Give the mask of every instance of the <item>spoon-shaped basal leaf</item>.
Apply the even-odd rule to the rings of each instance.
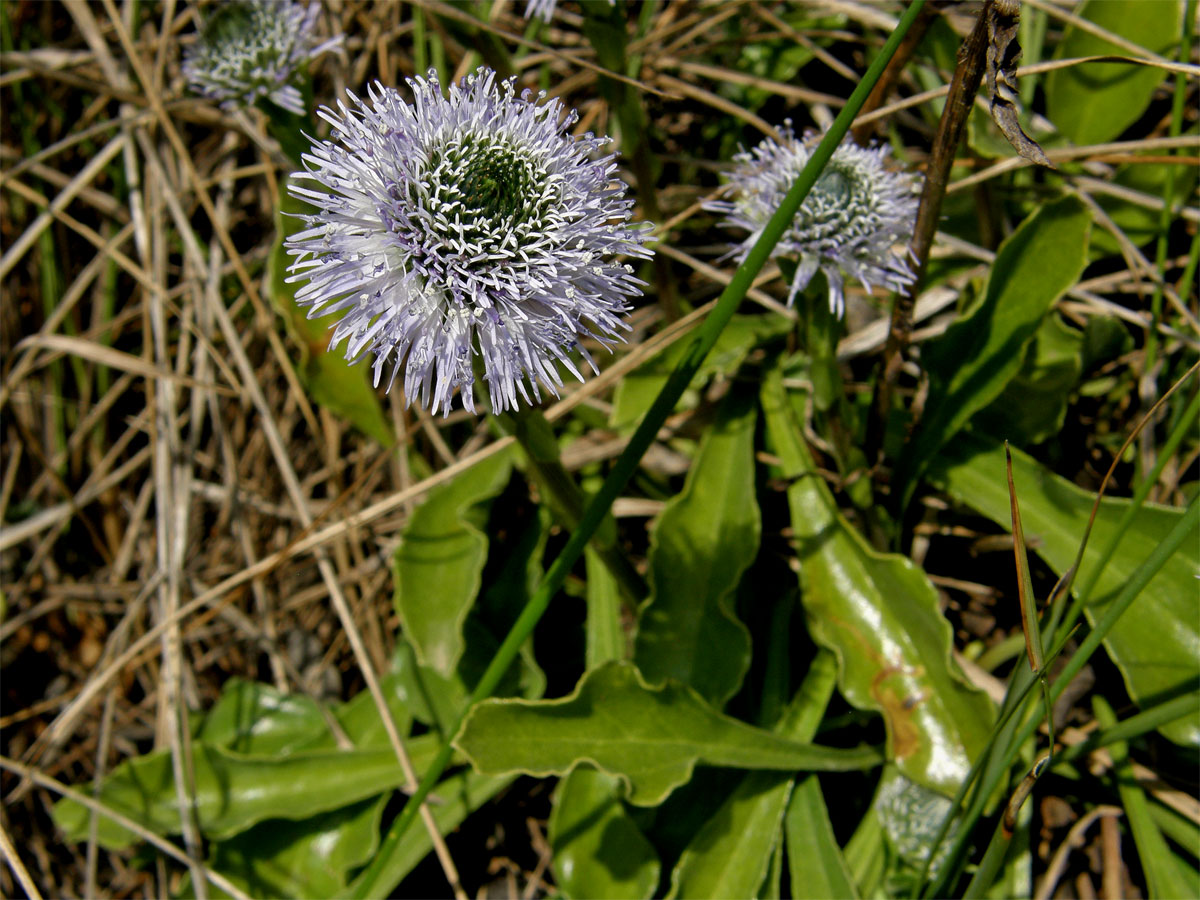
[[[562,775],[580,765],[590,765],[621,778],[628,786],[628,801],[639,806],[659,805],[674,789],[689,780],[696,764],[776,771],[840,771],[871,768],[883,760],[876,748],[834,749],[790,740],[719,713],[690,688],[670,680],[659,688],[647,685],[634,665],[614,661],[587,673],[569,697],[546,701],[489,700],[478,705],[468,717],[455,744],[480,772],[487,774],[519,772],[536,776]]]
[[[906,778],[950,796],[970,769],[970,762],[982,748],[994,714],[985,695],[969,687],[950,659],[953,632],[938,608],[936,592],[923,571],[902,555],[877,553],[839,511],[836,502],[817,472],[802,437],[804,394],[785,392],[779,367],[768,372],[761,395],[768,436],[784,476],[789,479],[788,497],[800,574],[801,598],[813,638],[839,656],[839,688],[851,706],[880,712],[888,733],[888,754]]]

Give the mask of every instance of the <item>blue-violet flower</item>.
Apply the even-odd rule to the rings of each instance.
[[[308,280],[296,293],[297,302],[311,307],[309,315],[344,314],[333,331],[331,347],[347,339],[346,358],[355,361],[366,349],[373,353],[376,385],[390,359],[389,387],[403,368],[405,398],[446,413],[457,389],[465,408],[474,411],[474,355],[478,355],[495,413],[541,399],[539,383],[557,395],[560,363],[582,380],[569,354],[577,349],[595,373],[594,360],[577,342],[587,336],[608,347],[626,325],[627,298],[640,295],[643,284],[615,255],[648,258],[645,227],[630,224],[632,206],[611,155],[595,160],[593,152],[610,141],[590,134],[574,140],[566,131],[578,120],[574,111],[562,117],[562,103],[526,91],[517,97],[512,79],[496,83],[494,71],[482,68],[443,94],[435,72],[408,81],[415,98],[410,106],[396,90],[374,84],[367,103],[350,94],[351,104],[318,111],[333,127],[332,139],[315,144],[289,191],[320,209],[286,245],[295,258],[288,281]]]
[[[527,0],[524,16],[527,20],[537,16],[541,17],[546,23],[550,22],[557,7],[558,0]],[[582,3],[593,2],[599,2],[599,0],[581,0]],[[609,6],[613,6],[616,0],[607,0]]]
[[[915,276],[906,258],[918,204],[914,177],[885,167],[889,151],[887,146],[864,148],[847,139],[837,149],[772,254],[772,258],[792,259],[797,265],[787,301],[792,303],[797,293],[805,289],[818,270],[823,271],[828,285],[830,309],[839,317],[844,313],[844,281],[847,276],[860,282],[869,291],[874,284],[896,291],[914,282]],[[807,162],[820,137],[798,140],[787,123],[779,132],[779,141],[767,138],[750,152],[741,151],[733,157],[737,165],[730,177],[735,192],[732,201],[712,200],[703,204],[707,210],[727,214],[723,224],[750,232],[729,254],[743,260]]]
[[[283,109],[298,115],[306,113],[298,85],[301,66],[342,42],[341,34],[321,43],[315,33],[321,5],[315,0],[307,4],[285,0],[230,0],[217,4],[203,26],[200,37],[186,52],[181,69],[194,92],[219,102],[227,108],[239,105],[249,106],[264,96]]]

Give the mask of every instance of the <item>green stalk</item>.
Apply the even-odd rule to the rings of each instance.
[[[579,524],[513,626],[448,733],[456,735],[471,708],[492,693],[574,565],[639,464],[643,456],[724,329],[850,127],[852,121],[923,6],[924,0],[913,1],[805,166],[760,237],[734,275],[605,480],[583,514]],[[390,860],[426,797],[437,783],[455,751],[448,739],[384,838],[373,860],[350,887],[349,895],[356,898],[385,895],[395,886],[389,878]]]
[[[1165,265],[1167,250],[1167,234],[1174,206],[1173,202],[1176,179],[1176,167],[1168,164],[1164,189],[1163,206],[1159,216],[1155,264],[1156,269],[1165,280]],[[1147,375],[1152,372],[1156,363],[1159,344],[1158,326],[1161,320],[1163,295],[1163,283],[1156,283],[1151,302],[1151,322],[1146,338],[1144,371]],[[1184,101],[1187,90],[1186,75],[1178,71],[1175,75],[1171,120],[1168,133],[1172,137],[1178,137],[1182,132]],[[1177,56],[1179,62],[1186,63],[1190,57],[1194,10],[1194,0],[1189,0],[1185,4],[1183,33]]]
[[[497,423],[503,431],[514,436],[524,451],[530,473],[549,503],[552,511],[567,531],[574,531],[578,526],[586,506],[586,497],[562,464],[558,444],[551,428],[540,409],[523,407],[497,417]],[[649,590],[644,580],[618,546],[615,522],[609,514],[592,538],[590,546],[621,587],[630,608],[636,610],[638,604],[648,596]]]

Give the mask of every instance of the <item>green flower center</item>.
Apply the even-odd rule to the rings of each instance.
[[[498,145],[482,147],[465,154],[464,165],[456,185],[465,209],[494,222],[521,216],[525,211],[534,187],[533,171],[528,161],[519,157],[509,147]]]
[[[244,40],[251,30],[258,11],[248,2],[230,2],[218,4],[216,9],[208,18],[203,30],[203,39],[208,45],[215,47]]]

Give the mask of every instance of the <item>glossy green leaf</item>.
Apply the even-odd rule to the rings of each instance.
[[[1188,553],[1176,553],[1156,575],[1136,602],[1136,611],[1124,616],[1104,640],[1107,651],[1122,673],[1131,696],[1139,702],[1178,694],[1196,681],[1196,661],[1200,656],[1200,624],[1197,620],[1195,573],[1200,566],[1200,544],[1193,539]],[[1023,521],[1030,547],[1059,575],[1073,564],[1095,497],[1046,469],[1026,454],[1013,450],[1014,475],[1020,494]],[[1004,448],[968,434],[942,451],[929,477],[961,502],[1008,528],[1008,501],[1004,485]],[[1182,516],[1184,511],[1145,503],[1106,566],[1085,613],[1093,623],[1104,614],[1106,606]],[[1076,583],[1080,584],[1097,562],[1128,505],[1128,500],[1105,498],[1094,526]],[[1166,725],[1160,730],[1174,740],[1200,747],[1200,718],[1199,714]]]
[[[696,391],[717,374],[732,375],[755,346],[785,334],[792,328],[792,320],[780,315],[735,315],[723,331],[712,351],[705,359],[679,405],[685,408],[695,407],[697,399]],[[619,381],[615,394],[611,425],[616,428],[632,427],[639,421],[657,396],[689,345],[689,340],[676,341]]]
[[[859,897],[852,881],[844,859],[836,841],[819,781],[816,777],[810,776],[798,783],[787,807],[785,818],[789,866],[794,895],[817,900],[842,900]]]
[[[245,755],[283,755],[302,748],[334,747],[333,736],[314,699],[298,694],[282,694],[270,685],[234,677],[225,684],[220,698],[206,717],[196,739],[203,743]]]
[[[837,844],[819,781],[816,776],[808,776],[798,780],[786,807],[785,828],[789,870],[794,895],[813,898],[853,898],[858,896],[841,851]],[[793,706],[799,701],[805,704],[805,717],[791,735],[803,739],[811,738],[815,733],[835,686],[837,675],[837,660],[833,653],[822,648],[814,658]]]
[[[654,688],[646,684],[634,666],[621,662],[607,664],[585,674],[570,697],[545,701],[487,700],[471,711],[455,743],[481,772],[494,774],[519,772],[536,776],[562,775],[580,765],[589,765],[622,778],[628,789],[628,800],[639,806],[656,806],[675,788],[689,779],[696,764],[770,770],[845,770],[869,768],[881,760],[874,748],[839,750],[791,741],[717,712],[689,687],[672,682]]]
[[[692,838],[673,871],[671,897],[743,897],[753,895],[768,873],[777,847],[781,844],[783,817],[793,791],[793,777],[772,772],[757,772],[747,775]],[[776,735],[807,742],[815,734],[836,683],[836,660],[826,651],[821,651],[815,658],[809,672],[775,729]],[[803,782],[816,784],[816,776],[808,776]]]
[[[418,663],[411,645],[407,640],[400,640],[397,646],[393,663],[397,693],[404,698],[407,707],[415,719],[444,733],[455,720],[458,714],[467,704],[470,692],[457,673],[446,677]]]
[[[996,399],[971,419],[974,425],[1001,439],[1018,446],[1027,446],[1041,442],[1061,431],[1066,414],[1068,399],[1081,374],[1083,333],[1065,324],[1057,314],[1051,314],[1044,319],[1027,348],[1022,366]]]
[[[501,492],[511,473],[511,453],[503,452],[483,460],[432,491],[411,516],[393,558],[394,602],[406,635],[416,651],[418,660],[446,677],[453,673],[465,649],[464,623],[480,589],[489,540],[482,529],[487,520],[483,504]]]
[[[751,642],[749,632],[732,611],[732,601],[740,578],[757,556],[761,524],[755,493],[754,434],[756,416],[752,393],[734,390],[724,402],[714,426],[707,431],[681,492],[669,501],[652,533],[649,557],[650,600],[641,615],[634,658],[648,682],[658,682],[671,677],[692,687],[719,709],[738,690],[750,662]]]
[[[1062,133],[1078,145],[1102,143],[1116,138],[1143,115],[1155,91],[1163,81],[1164,72],[1156,67],[1119,63],[1088,63],[1049,72],[1045,84],[1047,115]],[[1173,0],[1089,0],[1075,10],[1076,15],[1155,53],[1167,52],[1181,37],[1181,2]],[[1055,53],[1056,60],[1105,55],[1130,56],[1127,50],[1073,25],[1068,25]]]
[[[195,809],[201,830],[207,838],[220,839],[236,834],[263,820],[275,818],[304,819],[401,786],[405,780],[392,748],[348,751],[326,750],[298,752],[276,758],[242,757],[198,743],[193,746]],[[130,760],[118,766],[104,782],[98,800],[158,833],[166,834],[178,832],[180,824],[170,752],[163,750]],[[54,806],[54,819],[71,841],[86,840],[90,813],[87,808],[65,797]],[[121,848],[137,841],[132,833],[102,816],[99,820],[99,841],[108,848]],[[409,740],[408,749],[415,767],[420,770],[436,755],[435,735]]]
[[[660,864],[656,850],[641,832],[621,802],[622,785],[619,778],[588,768],[577,768],[567,774],[558,785],[548,829],[548,838],[554,850],[554,868],[557,886],[569,898],[650,898],[659,882]]]
[[[952,438],[976,412],[997,398],[1020,369],[1028,343],[1055,302],[1076,282],[1086,261],[1091,216],[1079,199],[1069,196],[1043,207],[1028,218],[1002,245],[994,262],[984,297],[948,329],[942,337],[923,347],[922,362],[930,376],[930,393],[915,435],[898,463],[893,483],[906,505],[925,466],[940,447]]]
[[[953,794],[990,731],[994,711],[984,694],[969,687],[950,659],[953,632],[939,610],[937,595],[924,573],[904,556],[876,552],[839,512],[835,501],[814,466],[802,438],[804,394],[786,395],[778,368],[768,373],[763,389],[763,406],[768,435],[784,476],[789,479],[788,498],[800,572],[801,598],[813,638],[839,657],[841,694],[855,707],[881,712],[888,735],[888,755],[908,777],[933,789]]]
[[[308,318],[306,309],[297,305],[294,294],[299,285],[286,283],[287,268],[291,261],[282,241],[307,226],[295,214],[311,214],[311,207],[286,192],[281,192],[280,207],[276,214],[276,229],[279,239],[274,245],[269,263],[270,296],[277,310],[302,349],[302,359],[297,371],[303,385],[317,403],[346,419],[364,433],[388,447],[395,443],[395,431],[384,413],[371,379],[371,368],[365,365],[351,365],[340,350],[330,350],[328,346],[335,321],[333,317]]]
[[[209,852],[208,865],[228,878],[252,897],[333,897],[347,885],[349,872],[365,863],[374,852],[379,840],[379,822],[387,797],[378,796],[300,821],[274,819],[260,823],[226,840],[214,842]],[[224,893],[209,884],[209,897],[226,897]],[[195,896],[189,882],[181,893],[183,897]]]
[[[771,859],[781,838],[783,817],[794,784],[789,776],[758,771],[746,777],[719,809],[703,826],[684,852],[673,872],[672,887],[668,896],[675,898],[751,897],[762,883],[768,871]]]

